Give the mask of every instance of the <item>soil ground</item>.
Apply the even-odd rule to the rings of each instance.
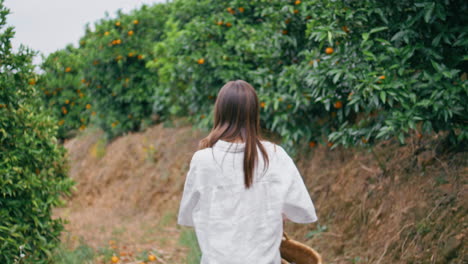
[[[421,138],[410,138],[404,147],[393,141],[379,143],[373,150],[336,148],[331,150],[321,145],[311,150],[305,142],[295,161],[304,179],[316,207],[319,221],[315,223],[306,225],[287,223],[285,229],[289,236],[316,249],[327,263],[468,263],[467,231],[468,157],[466,150],[446,151],[442,140],[438,134]],[[69,150],[70,175],[77,183],[74,195],[68,199],[66,207],[55,209],[54,215],[68,220],[62,240],[68,248],[74,248],[83,243],[103,253],[95,259],[95,263],[110,263],[110,255],[119,256],[121,263],[140,263],[149,254],[155,254],[159,259],[153,263],[187,263],[188,247],[179,241],[186,230],[176,225],[176,216],[190,159],[197,148],[199,140],[208,134],[192,127],[181,118],[169,126],[159,124],[137,133],[131,133],[108,142],[100,130],[88,130],[63,144]]]

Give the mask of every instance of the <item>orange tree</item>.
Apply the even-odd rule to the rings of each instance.
[[[152,50],[153,43],[160,40],[164,23],[167,17],[166,12],[167,6],[163,4],[158,4],[151,7],[144,6],[140,9],[128,14],[124,14],[119,11],[115,19],[106,18],[97,22],[93,31],[89,26],[85,35],[80,41],[80,49],[83,59],[83,77],[89,84],[92,108],[96,115],[92,120],[107,132],[110,138],[128,131],[137,130],[145,124],[151,122],[154,90],[157,80],[154,74],[149,71],[145,66],[148,61],[153,59]]]
[[[243,79],[253,84],[260,98],[262,124],[268,129],[281,135],[285,146],[291,153],[299,141],[305,142],[312,148],[320,142],[332,147],[334,143],[349,145],[369,145],[377,140],[395,137],[402,141],[412,133],[421,136],[429,132],[448,131],[453,142],[466,141],[466,108],[463,102],[467,100],[465,15],[466,2],[453,0],[444,2],[430,1],[425,2],[411,1],[395,3],[388,1],[281,1],[214,1],[176,0],[169,3],[146,7],[127,15],[119,13],[117,19],[104,19],[97,23],[94,31],[88,29],[80,49],[85,60],[84,79],[91,81],[90,90],[100,126],[113,135],[140,128],[154,114],[163,120],[173,115],[189,115],[196,126],[210,128],[213,103],[221,86],[229,80]]]
[[[395,136],[402,142],[413,130],[417,135],[444,130],[450,132],[452,141],[466,140],[466,115],[467,84],[463,74],[466,70],[467,37],[464,30],[466,5],[463,1],[431,2],[420,3],[416,1],[402,2],[370,1],[270,1],[266,2],[224,1],[215,2],[174,1],[172,14],[185,10],[191,20],[169,20],[166,26],[167,37],[155,46],[155,56],[159,61],[147,65],[156,69],[160,78],[156,92],[161,95],[154,104],[160,107],[167,105],[172,113],[189,111],[196,123],[203,127],[210,127],[212,103],[221,85],[232,79],[245,79],[256,86],[261,100],[262,121],[267,128],[282,135],[287,148],[291,151],[298,140],[305,141],[312,147],[320,141],[332,146],[334,142],[346,145],[368,144],[377,140]]]
[[[37,85],[41,89],[43,93],[42,97],[47,106],[58,120],[57,123],[59,127],[59,137],[64,138],[74,135],[76,130],[81,130],[85,129],[91,116],[95,114],[93,107],[89,98],[89,89],[90,81],[83,78],[83,59],[79,50],[69,45],[64,49],[50,54],[42,64],[41,67],[44,72],[39,79]]]
[[[31,62],[34,52],[21,46],[18,52],[11,52],[11,38],[15,35],[12,27],[4,27],[6,23],[6,16],[9,12],[0,0],[0,59],[1,63],[0,88],[0,250],[0,263],[50,263],[52,250],[56,248],[59,242],[60,233],[63,228],[63,219],[52,219],[52,208],[62,203],[60,195],[70,193],[73,182],[66,174],[67,170],[64,147],[58,145],[56,140],[57,130],[56,119],[51,117],[44,107],[40,98],[40,91],[36,87],[36,79]]]
[[[467,20],[468,3],[464,1],[382,1],[366,0],[362,1],[307,1],[307,5],[313,6],[314,10],[309,21],[306,36],[317,47],[303,52],[307,60],[321,59],[309,65],[304,63],[297,73],[303,87],[307,90],[314,103],[323,104],[324,110],[336,112],[336,118],[327,124],[327,131],[330,140],[346,145],[368,144],[380,139],[386,139],[396,136],[402,144],[408,135],[415,134],[420,137],[425,133],[448,131],[453,143],[467,140],[466,105],[468,94],[466,77],[467,67],[466,56],[468,49]]]
[[[191,18],[185,20],[171,19],[166,24],[166,37],[154,47],[157,61],[148,63],[148,67],[156,69],[159,79],[156,93],[161,96],[156,97],[155,106],[164,111],[165,106],[169,107],[168,112],[185,115],[187,111],[198,126],[208,127],[212,124],[211,111],[217,92],[225,82],[236,79],[243,79],[253,83],[260,97],[262,113],[262,123],[269,129],[277,132],[284,136],[286,143],[304,137],[304,129],[316,134],[321,133],[310,127],[300,127],[300,116],[310,117],[317,108],[307,109],[300,108],[302,100],[308,100],[303,94],[291,94],[297,86],[294,73],[301,59],[300,51],[312,47],[305,37],[306,24],[308,19],[303,13],[311,10],[293,2],[284,4],[284,1],[253,2],[237,1],[212,1],[208,2],[190,1],[175,1],[172,5],[171,17],[177,18],[180,12]]]

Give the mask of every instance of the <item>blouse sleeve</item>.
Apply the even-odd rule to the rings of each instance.
[[[179,209],[178,218],[178,224],[186,226],[194,226],[193,220],[192,216],[193,210],[197,204],[200,197],[200,193],[197,189],[196,182],[197,162],[196,164],[195,153],[190,162],[189,170],[186,177],[183,193]]]
[[[288,170],[289,175],[291,175],[290,183],[287,189],[285,196],[283,207],[283,214],[289,219],[294,222],[299,223],[310,223],[314,222],[318,220],[313,202],[312,201],[310,195],[298,170],[292,159],[288,156],[287,158],[289,163]]]

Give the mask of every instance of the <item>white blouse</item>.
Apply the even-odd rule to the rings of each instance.
[[[192,157],[184,188],[178,216],[178,225],[194,226],[200,248],[202,253],[201,264],[243,264],[247,263],[264,264],[281,264],[281,258],[279,249],[283,231],[282,216],[286,216],[290,220],[297,223],[309,223],[318,221],[313,203],[300,174],[293,160],[281,146],[268,141],[261,141],[267,151],[270,163],[265,173],[262,154],[258,148],[259,158],[252,186],[246,190],[244,184],[243,162],[245,143],[233,143],[222,140],[218,140],[213,147],[196,151]]]

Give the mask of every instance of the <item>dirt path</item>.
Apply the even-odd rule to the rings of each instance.
[[[143,261],[150,263],[184,263],[188,249],[179,242],[183,229],[176,225],[176,215],[178,207],[179,195],[183,187],[187,166],[196,147],[194,138],[199,137],[190,127],[166,128],[161,125],[150,128],[142,133],[137,133],[118,138],[107,145],[101,131],[89,131],[78,137],[65,142],[65,147],[69,150],[70,174],[77,182],[77,189],[65,208],[57,208],[54,212],[55,216],[68,220],[62,238],[68,248],[75,248],[81,244],[92,247],[99,256],[95,259],[96,263],[108,263],[113,255],[119,256],[120,263],[139,263]],[[148,261],[148,254],[154,254],[159,260],[155,262]]]

